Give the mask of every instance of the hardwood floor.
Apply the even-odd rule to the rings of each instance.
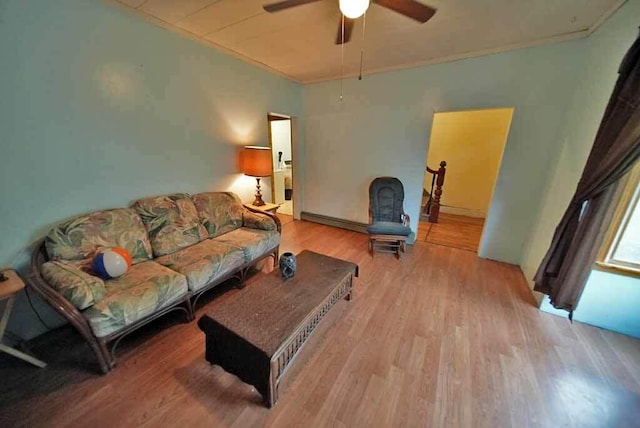
[[[293,217],[294,216],[285,214],[279,213],[276,214],[280,220],[283,226],[289,223],[293,222]]]
[[[484,223],[484,219],[444,213],[440,213],[439,219],[439,223],[430,223],[426,221],[420,221],[416,238],[418,241],[476,252],[478,248],[482,234]]]
[[[640,341],[539,311],[518,267],[480,259],[472,252],[426,243],[409,246],[402,260],[378,252],[373,259],[367,252],[367,235],[296,220],[284,228],[281,252],[308,249],[359,263],[360,273],[352,302],[341,301],[328,313],[297,360],[280,391],[280,400],[272,410],[265,408],[256,390],[204,360],[204,335],[194,322],[186,324],[178,313],[163,318],[124,340],[118,352],[119,366],[107,376],[99,375],[89,350],[70,329],[63,328],[32,342],[31,351],[51,364],[43,370],[7,357],[0,358],[0,426],[107,426],[120,427],[147,426],[330,426],[345,427],[378,426],[487,427],[563,426],[594,427],[638,426],[640,415]],[[198,316],[221,305],[237,291],[226,286],[203,297],[206,303],[197,309]]]

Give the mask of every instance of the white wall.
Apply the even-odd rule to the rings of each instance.
[[[291,137],[291,120],[278,120],[276,121],[270,121],[271,129],[272,149],[274,170],[276,170],[278,166],[278,151],[283,151],[282,161],[292,160]]]
[[[255,191],[255,179],[243,175],[237,166],[238,152],[244,144],[267,144],[268,130],[267,113],[273,111],[299,116],[302,111],[301,86],[156,26],[105,2],[80,0],[0,0],[0,95],[1,152],[0,185],[2,237],[0,241],[0,266],[13,266],[24,274],[32,244],[43,237],[50,227],[67,218],[94,210],[126,206],[136,198],[174,192],[198,192],[210,190],[233,190],[248,202]],[[43,330],[22,295],[10,323],[13,332],[27,339]],[[36,300],[37,307],[51,326],[61,322],[48,307]],[[265,180],[264,196],[270,200],[269,180]]]
[[[526,277],[533,287],[532,279],[550,243],[556,226],[560,220],[574,192],[592,146],[596,133],[617,78],[617,70],[626,51],[632,44],[638,34],[638,17],[640,17],[640,0],[632,0],[627,3],[598,30],[586,40],[581,52],[582,65],[575,71],[575,77],[578,84],[572,96],[559,141],[561,148],[550,182],[546,189],[536,216],[536,221],[526,245],[522,265]]]
[[[344,102],[339,100],[340,83],[336,81],[307,85],[303,89],[305,116],[306,159],[305,166],[305,211],[364,223],[368,221],[368,185],[375,176],[389,175],[398,177],[405,185],[405,210],[411,215],[414,232],[417,225],[429,136],[434,112],[514,106],[515,110],[502,164],[479,253],[484,257],[518,264],[548,181],[548,171],[559,151],[559,138],[566,111],[575,85],[575,72],[581,66],[580,56],[585,40],[568,42],[447,63],[367,76],[361,81],[349,79],[344,82]]]
[[[574,312],[573,319],[582,322],[628,335],[640,339],[640,285],[640,280],[634,277],[618,275],[603,271],[593,270],[590,275],[578,306]],[[552,307],[546,295],[539,308],[543,311],[567,318],[567,312],[563,310],[557,310]]]
[[[618,68],[625,53],[638,35],[638,18],[640,14],[640,0],[632,0],[627,3],[595,33],[587,39],[583,54],[584,66],[577,70],[576,77],[579,83],[572,99],[562,134],[562,148],[552,180],[547,188],[526,248],[521,266],[529,283],[533,287],[532,279],[551,241],[554,230],[575,190],[593,143],[599,125],[616,80]],[[588,280],[573,319],[640,338],[640,320],[638,309],[640,302],[640,279],[620,276],[605,272],[593,271]],[[535,293],[538,300],[542,301],[541,310],[566,316],[566,312],[553,310],[547,299],[542,300],[542,294]]]

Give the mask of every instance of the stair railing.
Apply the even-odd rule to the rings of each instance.
[[[446,171],[446,162],[441,160],[439,170],[434,170],[426,166],[426,172],[432,174],[431,187],[429,194],[429,199],[423,211],[429,216],[429,222],[434,223],[438,223],[438,220],[440,208],[440,203]]]

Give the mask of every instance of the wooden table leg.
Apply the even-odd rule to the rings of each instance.
[[[23,360],[41,368],[47,367],[45,363],[27,354],[8,346],[1,343],[16,298],[15,294],[8,298],[0,324],[0,352],[3,352]]]

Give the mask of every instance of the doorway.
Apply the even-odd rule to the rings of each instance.
[[[269,142],[272,152],[272,164],[273,172],[271,176],[271,185],[272,201],[279,206],[277,210],[277,214],[283,224],[293,221],[294,206],[293,193],[293,169],[292,130],[292,118],[284,115],[268,113],[269,137]]]
[[[428,147],[426,167],[435,170],[442,161],[446,161],[446,172],[439,201],[434,200],[432,188],[432,174],[425,172],[423,196],[418,230],[417,241],[477,252],[482,236],[485,220],[488,214],[510,127],[514,109],[510,108],[442,112],[434,114],[430,141]],[[434,204],[438,204],[439,215],[436,223],[426,213]]]

